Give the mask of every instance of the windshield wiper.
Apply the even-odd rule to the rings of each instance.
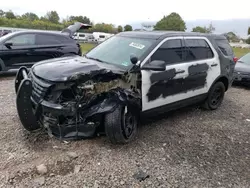
[[[108,63],[97,58],[89,57],[86,55],[85,56],[87,59],[91,59],[99,62],[106,63]]]

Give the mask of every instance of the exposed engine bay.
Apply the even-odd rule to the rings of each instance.
[[[117,105],[123,103],[124,105],[133,106],[133,110],[140,110],[141,106],[141,97],[140,88],[141,84],[139,80],[138,74],[128,73],[125,75],[117,75],[107,71],[106,74],[95,74],[91,77],[81,74],[73,75],[68,82],[52,84],[44,97],[44,101],[41,103],[43,108],[37,108],[36,114],[40,124],[47,129],[48,133],[61,139],[79,139],[92,137],[98,133],[104,132],[103,119],[104,115],[113,111]],[[56,110],[60,106],[61,110]],[[46,104],[44,108],[43,103],[47,103]],[[33,97],[34,93],[33,91],[32,98]]]

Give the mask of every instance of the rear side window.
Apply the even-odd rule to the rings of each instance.
[[[216,39],[216,42],[219,48],[225,56],[232,56],[234,55],[233,51],[231,47],[226,39],[220,40]]]
[[[203,39],[185,39],[186,51],[185,61],[192,61],[205,59],[209,59],[213,57],[214,56],[212,51],[210,47],[207,42]]]
[[[162,60],[166,62],[166,64],[178,63],[183,61],[183,52],[184,48],[183,47],[180,39],[171,39],[162,44],[157,50],[151,57],[151,61],[158,60]]]
[[[51,45],[60,44],[62,43],[61,38],[55,35],[41,34],[37,34],[36,37],[36,44],[39,45]]]

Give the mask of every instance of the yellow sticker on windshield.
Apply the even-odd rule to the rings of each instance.
[[[132,42],[132,44],[131,42],[129,46],[139,49],[142,49],[146,46],[141,44],[140,44]]]

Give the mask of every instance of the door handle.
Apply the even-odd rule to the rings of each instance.
[[[27,52],[26,55],[32,55],[32,53],[31,52]]]
[[[212,64],[211,67],[214,67],[218,65],[219,64]]]
[[[174,73],[176,74],[180,74],[185,72],[185,70],[179,70]]]

